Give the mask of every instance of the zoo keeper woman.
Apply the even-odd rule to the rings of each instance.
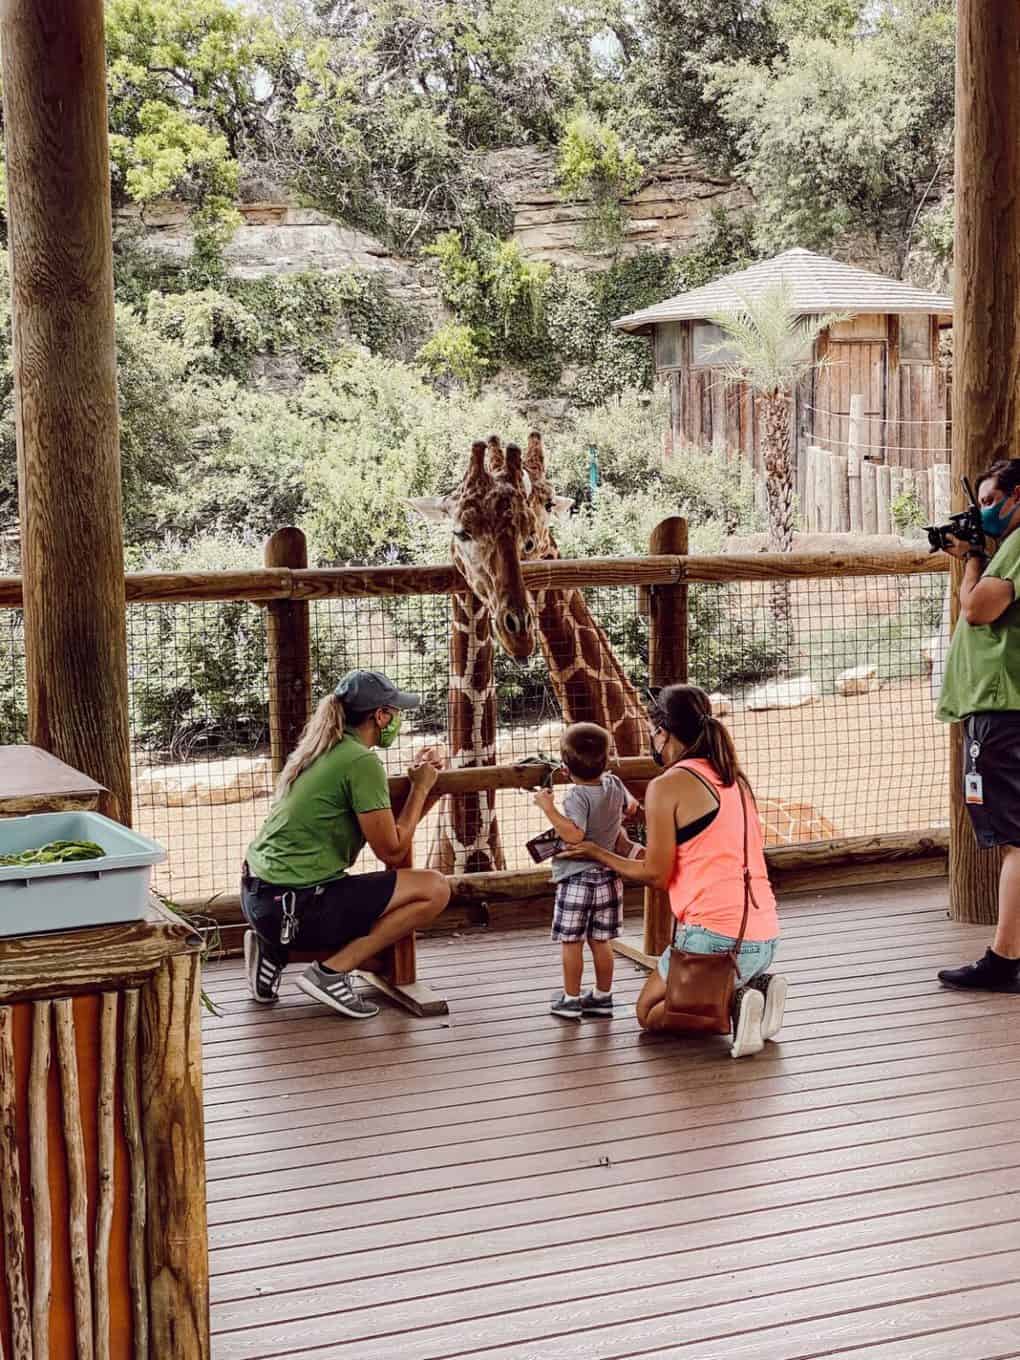
[[[626,859],[587,842],[573,846],[564,856],[594,859],[629,880],[666,889],[676,921],[674,944],[690,953],[726,953],[736,946],[745,901],[745,798],[747,821],[747,866],[750,872],[751,907],[738,956],[740,984],[734,999],[732,1057],[756,1054],[781,1028],[787,989],[785,977],[767,974],[777,949],[779,930],[775,900],[767,875],[761,826],[752,793],[740,769],[732,738],[723,724],[713,716],[707,694],[695,686],[676,684],[660,690],[650,714],[652,759],[667,769],[648,784],[645,803],[647,843],[644,859]],[[668,947],[645,983],[637,1004],[637,1019],[643,1028],[654,1030],[661,1025],[670,955]]]
[[[248,849],[242,877],[242,910],[251,927],[245,934],[244,946],[248,983],[255,1002],[275,1003],[289,949],[332,951],[324,962],[311,964],[296,981],[303,992],[348,1017],[362,1019],[378,1014],[378,1008],[355,991],[349,974],[382,948],[438,917],[450,898],[449,884],[439,872],[395,868],[405,859],[441,764],[421,758],[408,772],[412,790],[398,819],[392,814],[386,771],[372,747],[389,748],[399,732],[403,712],[420,706],[419,696],[399,691],[386,676],[374,671],[354,670],[318,706],[277,780],[272,810]],[[352,874],[348,872],[366,843],[388,867],[382,871]]]

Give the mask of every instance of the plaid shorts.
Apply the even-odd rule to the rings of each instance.
[[[601,866],[585,869],[560,881],[556,888],[551,938],[555,941],[574,942],[586,939],[604,941],[615,939],[621,932],[623,916],[623,884],[618,874]]]

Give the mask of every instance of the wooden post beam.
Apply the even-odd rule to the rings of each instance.
[[[952,456],[954,508],[964,506],[958,480],[964,475],[974,480],[993,460],[1017,456],[1020,415],[1020,197],[1016,192],[1020,166],[1020,7],[1015,0],[959,0],[957,11],[953,421]],[[998,854],[978,850],[963,800],[962,736],[957,726],[952,734],[950,772],[950,912],[954,919],[990,923],[996,920]],[[959,611],[960,565],[955,563],[952,576],[951,617],[955,626]]]
[[[272,600],[266,608],[271,758],[274,777],[280,774],[311,714],[310,608],[308,601]],[[308,565],[307,545],[304,533],[296,527],[285,527],[275,532],[265,544],[264,559],[266,568],[306,569]]]
[[[15,406],[22,545],[29,740],[92,777],[111,792],[107,810],[128,823],[131,814],[123,554],[103,0],[7,0],[0,18],[13,312]]]

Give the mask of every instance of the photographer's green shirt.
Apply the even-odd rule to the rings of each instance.
[[[947,722],[960,720],[973,712],[1020,710],[1020,530],[1014,530],[1005,538],[982,575],[1010,581],[1014,588],[1014,603],[991,625],[973,625],[960,618],[954,630],[946,662],[946,667],[936,717]]]
[[[386,771],[376,754],[349,733],[335,746],[323,754],[296,778],[283,799],[276,803],[246,852],[250,872],[264,881],[285,887],[303,887],[341,877],[351,866],[366,842],[356,815],[391,807]]]

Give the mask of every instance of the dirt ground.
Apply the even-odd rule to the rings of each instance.
[[[948,747],[946,729],[934,720],[929,681],[921,678],[885,686],[875,693],[847,698],[832,695],[799,709],[758,712],[739,710],[727,718],[747,772],[758,794],[810,805],[832,822],[841,836],[933,827],[947,824]],[[157,869],[156,885],[175,900],[194,902],[237,891],[237,875],[246,845],[268,811],[269,798],[257,798],[244,803],[207,807],[139,807],[135,813],[135,826],[167,847],[169,862]],[[510,790],[498,794],[498,809],[508,868],[532,866],[523,843],[546,825],[529,796]],[[415,844],[415,863],[425,864],[438,813],[434,811],[420,827]],[[514,749],[530,750],[526,735],[519,745],[515,735]],[[374,867],[367,852],[362,867]]]

